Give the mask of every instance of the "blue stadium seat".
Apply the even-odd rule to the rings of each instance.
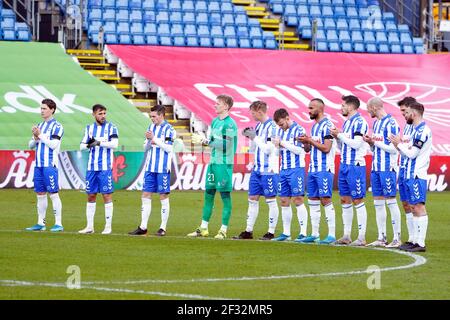
[[[167,36],[163,35],[165,36],[159,36],[159,43],[164,46],[172,46],[173,44],[173,40],[171,36]]]
[[[198,25],[209,25],[209,21],[208,14],[203,12],[201,12],[196,15],[196,21]]]
[[[341,51],[341,46],[340,48],[339,42],[335,41],[332,41],[328,43],[329,47],[329,50],[333,52],[337,52]]]
[[[358,12],[356,7],[347,7],[347,18],[356,18],[356,20],[359,16],[358,17]]]
[[[222,18],[222,24],[223,26],[232,25],[234,26],[235,22],[234,21],[234,16],[231,14],[224,14]]]
[[[334,17],[337,18],[342,18],[346,17],[345,7],[340,5],[335,5],[334,8]]]
[[[284,6],[281,4],[274,4],[272,7],[272,11],[275,15],[276,14],[282,15],[284,10]]]
[[[134,9],[141,10],[142,8],[142,4],[143,4],[141,0],[129,0],[129,7],[132,11]],[[140,39],[139,37],[138,41],[141,42],[141,40],[144,41],[146,40],[144,38]],[[133,42],[134,44],[134,40],[133,38]],[[141,44],[140,42],[139,44]]]
[[[117,34],[115,33],[105,33],[105,43],[111,44],[115,44],[119,42],[118,41]]]
[[[185,12],[183,16],[183,22],[186,24],[191,24],[189,23],[195,24],[196,22],[196,20],[194,12]]]
[[[326,30],[326,35],[328,42],[335,41],[337,42],[338,40],[338,36],[336,30],[328,30],[327,32]]]
[[[116,0],[115,3],[116,10],[117,9],[128,9],[129,5],[128,0]]]
[[[159,11],[156,16],[156,21],[158,24],[163,23],[169,23],[170,21],[169,16],[169,12],[167,11]]]
[[[144,30],[143,30],[145,35],[157,35],[157,27],[155,23],[148,23],[144,25]]]
[[[354,52],[358,52],[359,53],[365,52],[365,48],[364,43],[361,43],[357,42],[359,43],[354,43]]]
[[[385,25],[385,28],[386,32],[397,32],[397,26],[394,22],[390,21],[387,21]]]
[[[200,13],[201,12],[208,13],[207,2],[203,1],[196,1],[195,4],[195,11]],[[211,46],[210,44],[209,46]]]
[[[325,18],[332,18],[334,17],[334,13],[333,8],[329,5],[324,5],[322,8],[322,16]]]
[[[156,22],[156,13],[152,11],[144,11],[143,18],[144,22]]]
[[[253,49],[254,48],[262,49],[264,48],[264,44],[262,39],[252,39],[251,41]]]
[[[249,35],[251,39],[261,39],[262,37],[262,30],[261,28],[251,27],[249,31]]]
[[[392,44],[391,47],[391,52],[394,53],[402,53],[401,45],[399,44]]]
[[[171,0],[168,4],[168,10],[171,12],[181,12],[182,10],[182,5],[181,1],[175,0]]]
[[[118,22],[128,22],[129,20],[129,14],[128,10],[122,10],[124,9],[117,11],[116,14],[115,21]]]
[[[294,27],[298,26],[298,17],[296,16],[290,16],[286,17],[286,25],[290,27]]]
[[[224,36],[228,38],[229,37],[235,37],[236,35],[236,31],[234,27],[232,26],[225,26],[223,33],[224,33]]]
[[[250,27],[254,27],[261,28],[261,26],[258,20],[253,18],[249,18],[251,19],[248,19],[248,26]]]
[[[268,49],[276,49],[277,47],[277,43],[275,39],[265,39],[264,42],[265,48]]]
[[[214,37],[213,40],[213,47],[217,47],[222,48],[226,46],[225,43],[225,41],[223,37]]]
[[[228,37],[225,39],[226,45],[227,47],[236,48],[238,47],[238,42],[237,38],[233,37]]]
[[[158,35],[161,36],[169,36],[171,35],[170,28],[170,24],[166,23],[161,23],[163,24],[158,24],[157,31]],[[162,40],[160,39],[159,39],[160,41]]]
[[[199,45],[202,47],[211,47],[212,45],[211,38],[208,36],[201,36],[203,37],[199,37]]]
[[[418,37],[414,37],[413,40],[413,45],[416,46],[418,45],[423,46],[423,39]]]
[[[359,31],[352,31],[351,34],[352,42],[357,43],[363,43],[364,41],[362,33]]]
[[[102,10],[99,8],[94,8],[88,11],[88,20],[90,21],[94,19],[99,20],[97,19],[101,20],[102,18]]]
[[[389,32],[388,35],[388,40],[389,44],[393,45],[394,44],[400,44],[400,40],[397,33],[395,32]],[[391,52],[392,50],[392,45],[391,47]]]
[[[301,30],[301,35],[303,39],[311,39],[312,37],[312,28],[310,27],[306,27]]]
[[[120,34],[119,37],[118,42],[121,44],[132,44],[132,42],[131,35],[128,33],[122,33],[124,34]]]
[[[182,13],[177,11],[176,11],[169,13],[169,17],[170,23],[181,23],[183,22]]]
[[[317,50],[320,51],[328,51],[328,43],[325,41],[322,40],[317,42]]]
[[[353,47],[351,42],[342,42],[341,45],[342,51],[347,52],[351,52],[353,51]]]
[[[411,34],[405,33],[400,33],[400,42],[403,46],[408,45],[412,45],[413,43],[412,39],[410,35]]]
[[[387,44],[388,42],[388,40],[386,36],[386,33],[381,31],[377,31],[379,32],[376,32],[376,40],[377,44]]]
[[[349,30],[349,27],[346,19],[340,18],[339,18],[336,23],[336,27],[338,31],[343,30]]]
[[[211,26],[210,34],[213,38],[216,37],[218,37],[223,38],[224,36],[222,28],[219,26],[213,26],[212,28]]]
[[[158,0],[155,7],[158,11],[165,10],[169,10],[169,4],[168,0]]]
[[[143,20],[142,11],[138,10],[132,10],[129,16],[129,21],[132,22],[141,22]]]
[[[197,29],[196,25],[192,24],[186,24],[184,28],[184,34],[187,36],[197,36]]]
[[[209,37],[210,35],[210,31],[208,26],[206,25],[199,25],[197,31],[198,36],[203,37],[201,36],[205,36]]]
[[[370,53],[378,53],[378,51],[377,47],[375,43],[367,43],[366,46],[366,51]]]
[[[228,2],[224,2],[222,3],[221,4],[221,13],[225,14],[230,13],[231,15],[234,11],[232,3]]]
[[[173,45],[176,46],[185,46],[186,44],[186,40],[184,36],[173,36]]]
[[[130,27],[128,23],[129,22],[118,22],[116,30],[117,34],[129,34],[130,32]]]
[[[364,41],[366,44],[368,43],[375,44],[376,42],[376,38],[375,40],[374,33],[371,31],[364,31]]]
[[[115,9],[116,7],[115,0],[103,0],[102,5],[103,8],[106,9]]]
[[[311,28],[311,22],[309,18],[310,17],[300,17],[298,26],[300,31],[299,31],[301,34],[301,30],[304,28]]]
[[[309,11],[309,7],[306,5],[299,5],[297,9],[297,15],[300,17],[310,17]]]
[[[197,36],[187,36],[186,39],[186,44],[187,46],[191,46],[195,47],[199,45]]]
[[[146,41],[147,44],[150,45],[159,45],[158,36],[156,35],[145,35]]]
[[[395,17],[393,13],[391,12],[383,12],[382,17],[383,21],[388,22],[386,21],[390,21],[394,23],[395,23]]]
[[[106,23],[103,27],[104,32],[107,33],[115,33],[116,31],[116,24],[113,22],[106,22]]]
[[[317,5],[314,5],[310,6],[310,16],[313,18],[317,17],[317,18],[322,16],[321,9],[321,7]]]
[[[193,13],[195,11],[194,2],[192,1],[183,1],[182,6],[182,11],[185,12],[189,12]]]
[[[388,44],[382,43],[383,44],[379,44],[378,47],[379,53],[390,53],[390,49]]]
[[[351,42],[351,38],[349,32],[346,30],[342,30],[340,31],[339,32],[339,40],[341,43],[345,42],[349,42],[349,43]]]
[[[241,37],[240,37],[238,41],[239,43],[239,47],[242,48],[251,48],[251,43],[249,38]]]
[[[414,46],[413,48],[412,44],[406,44],[408,45],[403,45],[403,53],[408,54],[414,54]]]
[[[133,44],[138,45],[144,45],[146,44],[145,37],[143,34],[132,34],[132,38]]]
[[[29,31],[28,32],[28,28],[27,30],[18,30],[17,33],[17,40],[22,41],[30,41],[31,39],[31,35]]]
[[[398,31],[401,33],[406,33],[410,34],[409,26],[405,24],[399,24],[398,27]]]
[[[325,30],[336,29],[336,24],[333,18],[326,18],[324,21],[324,26]]]
[[[155,10],[156,4],[156,0],[144,0],[142,3],[142,9],[145,10],[151,10],[151,11]]]
[[[222,26],[222,21],[221,14],[219,13],[211,13],[209,17],[209,22],[211,26]]]
[[[352,31],[357,31],[361,30],[361,25],[359,20],[357,19],[350,19],[349,22],[349,30]]]
[[[101,8],[102,6],[102,0],[88,0],[88,6],[86,7],[91,8]]]
[[[112,9],[106,9],[103,13],[103,21],[110,21],[115,22],[116,18],[116,11]]]
[[[235,25],[240,26],[247,26],[248,24],[248,16],[244,14],[240,14],[235,17]]]
[[[183,25],[179,23],[177,24],[172,24],[171,27],[171,35],[175,37],[176,36],[183,36],[184,38],[184,34]]]
[[[324,30],[322,29],[318,29],[316,35],[316,40],[321,41],[325,41],[326,39],[326,35]]]
[[[415,47],[414,45],[415,53],[418,54],[422,54],[424,53],[424,49],[423,45],[416,45]]]
[[[247,38],[249,36],[248,29],[246,26],[240,26],[236,27],[236,33],[239,39],[240,38],[242,37]]]
[[[284,8],[284,15],[285,17],[290,16],[296,16],[296,10],[297,12],[295,5],[286,5]]]

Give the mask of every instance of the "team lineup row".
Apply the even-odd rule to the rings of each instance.
[[[423,120],[424,106],[411,97],[406,97],[398,103],[406,122],[402,135],[396,120],[384,110],[382,100],[376,97],[367,101],[367,112],[375,119],[371,136],[368,125],[358,111],[361,102],[356,96],[342,96],[342,115],[347,118],[341,130],[337,129],[325,115],[325,103],[320,99],[312,99],[308,106],[310,118],[315,121],[309,136],[303,127],[291,120],[286,109],[276,109],[272,120],[267,113],[267,104],[263,101],[256,101],[249,105],[250,113],[257,123],[255,128],[245,128],[241,134],[250,140],[250,152],[254,152],[254,161],[249,184],[247,222],[246,229],[234,239],[252,239],[254,226],[259,212],[259,197],[264,196],[269,209],[269,229],[261,240],[291,241],[292,203],[296,207],[300,230],[295,242],[365,246],[367,215],[365,204],[366,182],[365,156],[370,147],[373,155],[371,181],[379,237],[368,246],[383,246],[411,251],[426,251],[425,240],[428,221],[426,209],[426,179],[432,143],[431,131]],[[217,116],[212,122],[208,136],[201,132],[193,134],[191,142],[209,146],[211,154],[207,172],[201,225],[188,237],[205,237],[209,235],[208,225],[212,212],[216,192],[220,192],[223,203],[222,225],[215,238],[225,239],[232,211],[231,198],[233,165],[238,135],[236,122],[228,115],[234,99],[226,95],[218,95],[214,106]],[[86,175],[86,190],[88,201],[86,206],[87,226],[78,232],[83,234],[92,233],[97,193],[103,193],[106,222],[103,234],[110,234],[113,211],[112,195],[113,191],[112,174],[113,151],[118,145],[118,129],[106,119],[106,107],[97,104],[93,106],[94,123],[87,126],[80,146],[81,150],[89,149],[89,157]],[[161,225],[156,235],[165,236],[169,214],[170,172],[175,132],[172,126],[164,120],[164,106],[156,106],[151,109],[150,117],[152,121],[145,134],[144,150],[148,153],[142,193],[141,224],[129,235],[145,235],[151,211],[152,193],[158,193],[161,201]],[[37,195],[38,223],[26,230],[34,231],[45,230],[45,216],[48,191],[53,204],[55,224],[50,231],[62,231],[61,215],[62,207],[58,192],[57,157],[64,129],[53,117],[57,105],[52,100],[44,99],[41,106],[41,115],[44,121],[32,128],[33,137],[28,145],[37,150],[34,182]],[[341,160],[337,177],[345,234],[337,240],[335,234],[335,211],[331,198],[335,171],[334,160],[336,148],[340,148]],[[401,243],[401,213],[396,199],[397,179],[408,228],[408,241]],[[324,208],[328,229],[328,237],[319,240],[321,204]],[[390,211],[394,237],[389,244],[386,238],[387,205]],[[350,239],[354,206],[356,210],[359,234],[355,242]],[[276,196],[280,196],[283,231],[277,238],[275,232],[279,214]],[[307,182],[305,178],[305,153],[311,153]],[[306,191],[312,232],[307,235],[308,213],[304,198]]]

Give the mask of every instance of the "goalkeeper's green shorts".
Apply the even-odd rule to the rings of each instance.
[[[233,164],[209,164],[208,166],[205,185],[205,189],[207,190],[211,189],[215,189],[220,192],[232,192],[232,182]]]

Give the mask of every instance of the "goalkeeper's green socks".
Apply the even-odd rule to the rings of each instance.
[[[230,192],[221,192],[221,197],[223,202],[222,219],[222,225],[224,226],[228,226],[231,215],[232,208],[231,197]]]
[[[209,189],[205,191],[204,198],[204,202],[202,220],[205,221],[209,222],[210,218],[211,217],[214,205],[214,201],[216,190],[214,189]]]

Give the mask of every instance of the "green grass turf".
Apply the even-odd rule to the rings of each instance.
[[[78,191],[61,191],[65,232],[56,234],[48,232],[27,232],[22,229],[36,223],[36,196],[31,190],[0,190],[2,208],[0,216],[0,280],[27,281],[21,285],[0,281],[0,299],[175,299],[200,298],[273,299],[450,299],[450,278],[448,274],[450,241],[449,228],[449,193],[429,193],[427,206],[429,214],[427,245],[428,251],[420,255],[427,259],[427,264],[414,268],[381,272],[381,289],[371,291],[367,287],[368,274],[349,274],[334,276],[320,276],[319,274],[365,270],[372,264],[382,268],[407,265],[414,262],[413,258],[392,252],[359,248],[339,247],[256,241],[213,240],[221,222],[221,204],[218,196],[214,213],[210,225],[210,237],[206,239],[189,239],[186,234],[195,230],[201,220],[202,192],[172,192],[170,202],[171,210],[166,237],[132,237],[125,234],[136,228],[140,221],[140,192],[121,191],[114,193],[113,235],[100,235],[104,225],[104,203],[99,197],[95,222],[96,233],[92,235],[77,235],[77,231],[85,227],[86,194]],[[228,236],[236,235],[245,228],[247,205],[247,193],[233,192],[233,209]],[[69,289],[64,285],[70,275],[66,271],[69,265],[78,265],[81,271],[81,290]],[[376,222],[371,194],[367,197],[368,217],[367,241],[376,239]],[[261,199],[259,216],[255,228],[255,236],[259,237],[267,231],[267,207]],[[160,202],[155,197],[148,229],[152,235],[160,227]],[[337,236],[342,234],[341,209],[335,196]],[[298,234],[298,224],[294,210],[292,229],[293,238]],[[50,199],[46,226],[54,225]],[[322,236],[326,236],[327,228],[322,212],[321,228]],[[305,275],[317,274],[318,276],[275,278],[269,276]],[[282,230],[281,212],[276,233]],[[217,281],[204,281],[218,278],[242,278]],[[402,214],[404,239],[406,235],[405,219]],[[392,238],[392,229],[388,223],[388,239]],[[356,237],[356,217],[355,213],[353,236]],[[259,277],[243,282],[242,277]]]

